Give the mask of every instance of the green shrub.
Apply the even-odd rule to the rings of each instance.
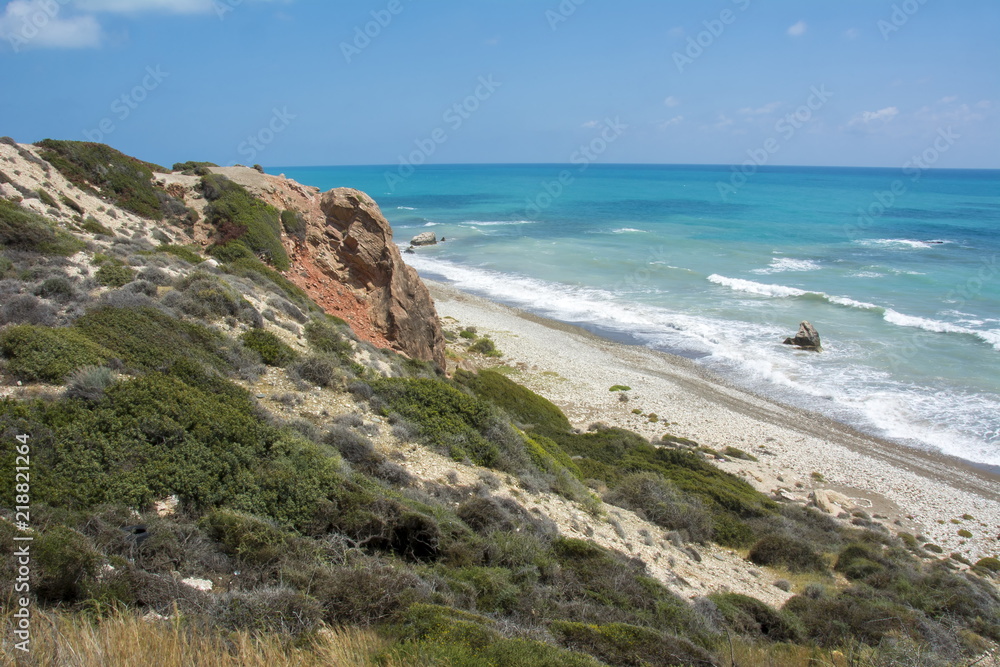
[[[715,605],[729,627],[741,634],[756,637],[763,637],[774,642],[796,642],[801,640],[803,628],[799,620],[792,614],[777,610],[758,600],[745,595],[733,593],[715,593],[708,596]]]
[[[588,653],[611,665],[643,665],[669,667],[684,665],[711,665],[716,663],[710,653],[683,638],[662,633],[649,628],[619,623],[596,625],[563,621],[555,621],[548,627],[563,645],[577,651]]]
[[[254,197],[241,186],[218,174],[210,174],[202,177],[201,188],[209,204],[206,210],[206,219],[216,230],[215,245],[222,247],[232,245],[241,246],[251,253],[264,258],[279,270],[287,270],[290,265],[287,254],[281,242],[281,226],[279,213],[276,209]]]
[[[254,633],[276,633],[295,637],[317,629],[322,620],[323,610],[316,600],[299,592],[286,587],[264,587],[248,591],[237,591],[226,594],[218,602],[215,617],[223,627],[233,630],[242,630]]]
[[[654,472],[671,482],[683,493],[700,499],[712,516],[714,541],[726,546],[748,547],[759,538],[747,520],[774,516],[778,506],[743,480],[720,469],[693,452],[655,447],[642,437],[622,429],[602,428],[588,433],[552,432],[547,433],[575,462],[586,477],[603,481],[610,488],[614,488],[628,472]]]
[[[209,320],[227,317],[234,317],[251,324],[258,324],[262,322],[261,317],[249,302],[244,299],[238,291],[218,276],[199,270],[187,274],[175,284],[175,291],[164,297],[164,303],[190,316]]]
[[[299,355],[290,347],[274,334],[261,329],[251,329],[241,335],[240,339],[246,347],[260,354],[262,361],[269,366],[282,367],[297,359]]]
[[[117,381],[117,374],[109,368],[101,366],[84,366],[75,370],[69,377],[67,381],[67,396],[89,400],[98,400],[104,396],[104,392]]]
[[[99,221],[92,216],[88,216],[80,226],[86,231],[96,234],[111,236],[115,236],[114,231],[100,223]]]
[[[93,342],[73,328],[54,328],[32,325],[18,325],[0,331],[0,351],[8,359],[7,370],[20,380],[60,383],[76,369],[89,365],[101,365],[113,357],[112,352]]]
[[[503,355],[496,348],[496,347],[492,340],[484,337],[479,339],[469,347],[469,351],[487,356],[498,357]]]
[[[529,428],[533,427],[545,432],[554,430],[559,431],[568,431],[571,427],[568,420],[559,408],[547,399],[512,381],[498,372],[490,370],[483,370],[477,373],[472,373],[459,369],[455,374],[455,380],[473,390],[478,397],[491,402],[504,410],[517,422]]]
[[[823,557],[815,551],[809,542],[782,535],[768,535],[759,540],[750,550],[748,559],[755,564],[765,566],[783,566],[794,572],[826,571],[827,567]]]
[[[873,574],[882,572],[887,568],[887,563],[877,545],[873,545],[861,543],[852,543],[843,548],[838,556],[834,569],[852,579],[863,579]]]
[[[100,558],[88,539],[80,533],[62,525],[56,525],[36,536],[30,547],[33,580],[32,589],[40,600],[51,603],[74,602],[81,596],[83,579],[95,574],[100,563]]]
[[[921,623],[918,615],[904,606],[860,588],[851,588],[832,597],[825,596],[813,597],[802,595],[794,597],[785,606],[783,610],[798,617],[808,638],[826,647],[838,647],[859,642],[876,647],[887,636],[909,635],[920,638]]]
[[[682,492],[673,484],[656,473],[633,473],[623,478],[605,497],[606,502],[634,511],[648,520],[667,529],[681,532],[690,540],[698,542],[708,542],[712,536],[712,517],[699,498]]]
[[[301,241],[305,240],[305,235],[307,227],[305,219],[300,212],[292,210],[284,210],[281,214],[281,222],[284,229],[288,235]]]
[[[61,141],[46,139],[36,144],[40,149],[40,156],[50,163],[72,183],[96,193],[95,187],[119,206],[142,217],[158,220],[163,218],[162,206],[152,182],[153,171],[166,171],[162,168],[127,156],[103,144],[74,141]]]
[[[477,338],[477,332],[475,327],[467,327],[462,329],[459,335],[461,338],[466,339],[473,340]]]
[[[975,566],[983,568],[994,573],[1000,572],[1000,559],[993,557],[983,557],[975,563]]]
[[[41,285],[35,290],[35,294],[44,298],[65,302],[69,301],[76,295],[76,291],[71,281],[63,276],[54,276],[43,281]]]
[[[43,188],[38,188],[36,192],[43,204],[52,208],[59,209],[60,207],[57,201]]]
[[[47,219],[4,198],[0,198],[0,245],[13,249],[37,252],[42,254],[70,256],[83,249],[85,245],[82,241],[61,230],[56,229]]]
[[[722,453],[728,457],[751,461],[757,461],[758,459],[754,456],[749,454],[743,450],[732,446],[727,446]]]
[[[619,392],[630,391],[631,387],[623,385],[613,385],[608,391],[615,392]]]
[[[261,566],[277,562],[287,551],[291,536],[272,522],[243,513],[229,510],[216,510],[204,516],[200,521],[200,525],[212,539],[220,543],[226,553],[249,565]]]
[[[309,320],[304,329],[304,333],[308,342],[316,351],[326,353],[335,354],[342,358],[346,358],[352,351],[351,343],[344,334],[342,328],[330,320],[325,318]]]
[[[79,202],[64,194],[60,194],[60,201],[69,208],[82,216],[85,212],[83,206]]]
[[[109,349],[121,359],[127,366],[142,370],[164,369],[181,360],[192,360],[200,362],[220,370],[232,368],[222,355],[223,337],[218,333],[200,325],[175,319],[152,307],[128,308],[101,306],[86,313],[74,323],[74,328],[93,341]]]
[[[958,536],[965,538],[972,538],[973,534],[969,531],[965,529],[959,529],[961,530],[957,531]]]
[[[176,163],[172,166],[172,171],[190,172],[194,173],[198,170],[204,170],[209,167],[217,167],[220,165],[206,161],[186,161],[188,162]],[[204,173],[211,173],[206,170],[200,175],[204,175]]]
[[[376,395],[387,404],[389,410],[395,412],[418,427],[421,436],[430,444],[444,450],[457,461],[469,457],[475,464],[515,473],[524,472],[532,468],[525,448],[524,439],[496,414],[495,408],[483,401],[467,395],[445,382],[423,378],[389,378],[376,381],[370,384]]]
[[[417,575],[402,567],[369,563],[355,566],[306,570],[286,571],[282,574],[290,581],[301,581],[301,587],[322,605],[325,620],[332,625],[369,625],[387,620],[411,603],[424,597],[421,587],[425,584]]]
[[[120,261],[114,260],[115,261],[104,262],[93,276],[99,284],[113,288],[121,287],[133,281],[135,277],[135,271]]]
[[[155,252],[164,252],[175,256],[191,264],[198,264],[206,260],[198,252],[186,246],[171,244],[162,244],[156,248]]]
[[[289,368],[289,372],[292,376],[317,386],[329,388],[337,385],[344,380],[345,376],[337,362],[326,356],[312,355],[292,364]]]
[[[212,254],[228,264],[224,267],[229,273],[239,276],[249,278],[258,284],[272,290],[278,290],[293,302],[310,311],[320,311],[318,307],[304,291],[279,273],[268,267],[247,251],[240,251],[241,246],[233,245],[238,250],[228,259],[222,258],[218,248],[213,249]]]

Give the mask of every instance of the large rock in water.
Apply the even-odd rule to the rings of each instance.
[[[433,245],[437,243],[437,239],[435,233],[431,232],[423,232],[413,237],[410,242],[411,246],[420,246]]]
[[[815,351],[821,351],[821,341],[818,333],[809,321],[802,321],[795,337],[787,338],[782,343],[789,345],[793,345],[803,349]]]
[[[445,368],[445,344],[442,330],[429,292],[415,271],[403,262],[396,244],[392,242],[392,230],[375,202],[361,191],[347,188],[336,188],[320,195],[320,207],[325,217],[325,225],[322,230],[310,226],[307,236],[313,260],[327,272],[337,275],[346,285],[365,291],[372,322],[393,345],[413,358],[435,362]]]

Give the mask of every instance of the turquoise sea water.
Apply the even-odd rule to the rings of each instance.
[[[379,202],[401,245],[422,231],[433,231],[448,241],[403,257],[424,276],[559,320],[579,324],[606,335],[686,356],[742,386],[787,403],[814,410],[874,434],[996,467],[1000,460],[1000,171],[942,170],[908,173],[895,169],[765,167],[741,181],[729,167],[620,165],[460,165],[419,167],[405,179],[392,167],[281,168],[269,170],[324,189],[346,185],[364,190]],[[801,320],[810,320],[823,336],[823,354],[796,351],[780,342],[795,332]]]

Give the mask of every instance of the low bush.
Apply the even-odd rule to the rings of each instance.
[[[286,233],[291,237],[304,242],[307,225],[304,218],[300,212],[291,210],[284,210],[281,214],[281,223]]]
[[[763,602],[745,595],[734,593],[716,593],[709,596],[728,626],[738,633],[753,637],[762,637],[774,642],[799,642],[803,634],[803,628],[798,618],[788,612],[776,610]]]
[[[564,646],[573,650],[588,653],[611,665],[642,665],[668,667],[695,665],[700,666],[716,664],[714,658],[704,649],[683,638],[659,632],[649,628],[620,623],[598,625],[560,621],[555,621],[548,627]]]
[[[543,432],[555,430],[567,432],[570,428],[570,423],[560,409],[547,399],[512,381],[496,371],[484,370],[477,373],[472,373],[459,369],[455,374],[455,380],[473,390],[478,397],[491,402],[504,410],[517,422],[529,428],[536,428]]]
[[[83,580],[88,577],[95,575],[100,564],[100,557],[88,539],[80,533],[62,525],[56,525],[36,536],[31,545],[31,562],[33,579],[31,588],[41,601],[53,603],[73,602],[81,597]]]
[[[477,340],[469,347],[469,351],[475,353],[482,354],[485,356],[498,357],[503,355],[496,347],[493,341],[485,337]]]
[[[241,186],[218,174],[209,174],[202,177],[200,188],[209,202],[206,212],[206,221],[216,229],[215,245],[221,247],[233,245],[240,246],[254,255],[264,259],[280,270],[287,270],[290,265],[287,254],[281,242],[281,226],[279,213],[276,209],[253,196]]]
[[[1000,559],[993,557],[985,557],[978,560],[975,564],[976,567],[984,568],[990,572],[995,573],[1000,572]]]
[[[45,280],[35,289],[35,294],[44,298],[53,300],[64,303],[72,300],[76,295],[76,290],[70,280],[63,276],[55,276]]]
[[[755,564],[765,566],[780,566],[788,568],[791,572],[806,572],[811,571],[822,572],[827,570],[826,562],[820,554],[815,551],[809,542],[781,535],[768,535],[759,540],[750,550],[748,559]]]
[[[343,381],[345,376],[338,363],[326,356],[312,355],[292,364],[289,368],[289,372],[293,377],[321,387],[333,387]]]
[[[252,325],[261,321],[261,317],[249,302],[241,296],[239,292],[218,276],[202,271],[196,271],[186,275],[175,283],[175,290],[167,294],[164,299],[165,304],[190,316],[209,320],[227,317],[233,317]]]
[[[269,366],[282,367],[297,359],[299,355],[290,347],[274,334],[261,329],[250,329],[239,337],[243,345],[259,354],[263,362]]]
[[[680,532],[689,540],[699,542],[708,542],[712,536],[712,516],[699,498],[681,492],[676,486],[656,473],[634,473],[623,478],[605,497],[605,501],[623,508],[635,511],[648,520],[666,529]]]
[[[83,215],[85,211],[82,205],[74,199],[64,194],[60,194],[60,201],[69,208],[74,211],[78,214]]]
[[[113,288],[122,287],[135,279],[135,272],[132,268],[117,260],[111,260],[103,263],[94,275],[94,278],[98,284]]]
[[[37,143],[42,157],[59,171],[72,183],[96,193],[95,187],[119,206],[142,217],[158,220],[163,218],[163,212],[152,181],[153,171],[166,171],[162,168],[133,158],[103,144],[74,141],[60,141],[47,139]]]
[[[90,365],[78,368],[70,374],[67,380],[67,396],[92,401],[102,399],[104,392],[116,382],[118,376],[112,369],[102,366],[94,366]]]
[[[57,320],[57,312],[51,307],[32,295],[22,294],[9,299],[0,309],[0,324],[18,324],[51,325],[55,324]]]
[[[155,249],[155,252],[167,253],[177,257],[191,264],[198,264],[204,261],[204,257],[194,250],[186,246],[171,244],[162,244]]]
[[[249,591],[238,591],[227,593],[217,601],[214,616],[222,627],[232,630],[246,630],[255,633],[275,633],[283,635],[297,636],[316,630],[322,621],[323,609],[315,599],[289,588],[280,587],[264,587]]]
[[[195,323],[178,320],[154,308],[147,306],[133,307],[100,306],[89,311],[74,323],[74,328],[91,340],[111,350],[126,366],[141,370],[167,369],[176,362],[189,360],[202,363],[219,370],[230,370],[232,365],[221,355],[224,339],[219,333]]]
[[[88,365],[95,366],[104,364],[114,356],[112,352],[88,339],[85,335],[72,328],[54,328],[31,325],[19,325],[0,331],[0,351],[8,359],[7,370],[21,380],[61,383],[75,370]]]
[[[102,224],[92,216],[88,216],[80,225],[81,228],[91,233],[100,235],[111,236],[115,236],[114,231]]]
[[[345,359],[352,351],[352,346],[343,328],[328,318],[314,319],[307,323],[304,330],[305,336],[310,345],[318,352],[334,354]]]
[[[4,198],[0,198],[0,245],[11,249],[36,252],[40,254],[70,256],[83,249],[85,245],[82,241],[67,233],[54,227],[47,219]]]

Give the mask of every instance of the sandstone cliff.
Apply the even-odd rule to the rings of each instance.
[[[338,188],[325,193],[282,177],[263,174],[243,166],[211,169],[246,187],[251,193],[280,209],[299,212],[305,224],[304,232],[295,237],[284,235],[283,240],[293,264],[286,276],[308,292],[310,297],[330,313],[347,320],[358,336],[381,347],[390,347],[411,357],[445,366],[445,341],[430,294],[415,271],[403,262],[398,248],[392,241],[392,230],[376,203],[362,192],[346,188]],[[196,230],[200,241],[208,243],[208,230]]]

